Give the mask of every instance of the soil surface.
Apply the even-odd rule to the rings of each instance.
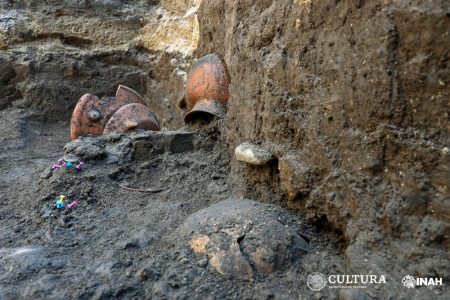
[[[30,121],[23,109],[11,108],[2,111],[1,125],[2,141],[0,191],[1,198],[0,217],[0,299],[74,299],[149,298],[192,299],[257,298],[297,299],[301,296],[314,295],[305,285],[306,274],[325,267],[340,272],[344,271],[340,250],[332,240],[339,241],[332,233],[319,233],[301,218],[277,206],[255,203],[255,211],[260,206],[265,210],[276,212],[276,221],[283,225],[256,242],[273,248],[286,228],[308,241],[309,252],[299,255],[271,274],[255,271],[254,276],[238,278],[222,275],[213,267],[207,254],[197,253],[189,245],[189,228],[195,229],[195,213],[231,197],[228,180],[229,166],[217,141],[217,131],[213,126],[193,134],[195,147],[183,147],[172,141],[169,150],[143,152],[136,144],[131,158],[119,155],[118,159],[85,148],[97,144],[122,144],[115,149],[126,154],[124,143],[116,140],[129,137],[111,137],[87,140],[81,145],[91,158],[86,160],[85,169],[80,171],[67,168],[51,172],[49,167],[61,157],[69,135],[68,122],[46,124]],[[218,219],[216,223],[225,228],[234,226],[239,221],[231,219],[222,220],[227,213],[226,205],[219,210],[214,210],[208,214]],[[57,209],[55,204],[60,194],[66,195],[66,203],[77,198],[79,205],[72,209]],[[230,205],[230,212],[239,217],[239,209]],[[261,224],[269,219],[260,214]],[[234,203],[246,202],[236,199]],[[254,226],[259,225],[257,217]]]

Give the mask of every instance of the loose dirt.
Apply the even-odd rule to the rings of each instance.
[[[139,144],[143,137],[133,137],[132,155],[127,158],[127,136],[112,136],[96,139],[87,139],[78,144],[78,148],[69,143],[66,149],[83,149],[78,152],[95,157],[86,161],[85,169],[81,171],[67,168],[51,172],[49,167],[61,157],[69,135],[68,122],[46,124],[30,120],[20,107],[3,110],[0,127],[2,135],[0,173],[0,193],[1,197],[0,216],[0,298],[66,299],[155,298],[187,299],[260,298],[295,299],[302,295],[312,295],[305,283],[307,274],[322,268],[343,272],[343,263],[336,245],[337,238],[331,233],[319,233],[302,219],[276,205],[260,204],[264,209],[277,212],[278,221],[291,231],[304,237],[310,245],[310,251],[293,259],[280,270],[265,275],[257,271],[253,277],[235,278],[221,275],[212,265],[208,254],[197,253],[191,248],[187,234],[183,235],[192,220],[183,225],[189,217],[201,210],[232,197],[229,184],[229,162],[218,142],[220,135],[216,124],[188,135],[192,138],[192,143],[176,138],[177,134],[161,132],[152,149],[146,148]],[[77,198],[79,205],[72,209],[58,210],[54,203],[61,193],[70,201]],[[272,238],[284,232],[274,232],[258,243],[267,243],[267,247],[276,247],[277,239]],[[232,220],[220,225],[222,214],[227,215],[226,205],[222,212],[215,210],[220,226],[235,226]],[[104,145],[105,153],[91,151],[95,144]],[[110,153],[123,154],[112,158]]]

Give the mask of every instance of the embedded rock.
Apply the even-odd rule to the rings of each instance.
[[[281,158],[279,161],[278,167],[280,175],[280,181],[281,189],[286,192],[289,200],[294,200],[299,196],[308,194],[311,188],[313,176],[311,171],[309,167],[300,161],[299,157],[287,155]]]
[[[64,157],[67,161],[90,160],[100,160],[106,158],[108,163],[116,163],[123,164],[133,160],[142,161],[149,159],[155,155],[165,153],[179,153],[191,151],[197,149],[208,147],[210,142],[195,132],[181,129],[174,131],[146,131],[138,130],[125,134],[120,134],[112,133],[104,136],[90,137],[81,137],[68,143],[64,148]]]
[[[235,156],[236,160],[244,162],[252,165],[256,165],[260,166],[268,164],[273,158],[272,154],[268,151],[260,146],[254,144],[249,142],[244,142],[235,148]]]
[[[210,265],[220,274],[230,278],[247,278],[257,274],[267,274],[288,268],[294,260],[299,258],[310,249],[309,245],[298,233],[298,228],[285,225],[281,222],[290,222],[280,218],[280,213],[285,210],[274,206],[249,200],[236,200],[230,199],[213,205],[190,216],[178,230],[178,234],[185,239],[193,251],[199,254],[208,255],[210,260]]]
[[[66,157],[70,156],[74,156],[79,158],[83,160],[90,160],[103,158],[106,154],[105,145],[106,147],[104,139],[93,137],[81,137],[69,143],[64,147],[64,156]]]

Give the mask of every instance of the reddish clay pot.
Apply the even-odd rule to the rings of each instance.
[[[215,54],[210,54],[201,58],[193,63],[188,74],[185,94],[188,111],[184,119],[186,123],[191,122],[198,118],[204,118],[206,114],[212,115],[223,118],[226,112],[226,107],[229,97],[229,90],[230,78],[224,62]]]
[[[159,123],[154,113],[149,110],[147,106],[140,104],[134,103],[123,106],[115,112],[106,125],[103,133],[107,134],[114,131],[123,132],[130,131],[136,129],[141,129],[155,131],[159,131],[160,129]]]
[[[100,99],[96,96],[91,94],[86,94],[81,97],[73,112],[71,122],[71,139],[73,140],[84,135],[100,135],[102,134],[107,123],[113,114],[121,107],[128,104],[135,103],[145,105],[145,103],[140,95],[132,89],[125,86],[119,85],[116,93],[116,97],[104,97]]]

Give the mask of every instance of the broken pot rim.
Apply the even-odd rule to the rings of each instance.
[[[224,118],[226,114],[226,105],[220,101],[215,99],[203,99],[196,102],[192,109],[185,114],[184,119],[184,123],[189,123],[196,119],[196,115],[203,113],[209,114],[220,118]]]

